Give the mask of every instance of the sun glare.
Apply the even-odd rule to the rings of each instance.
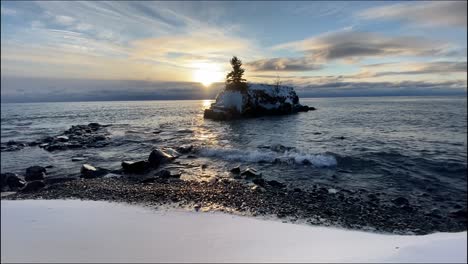
[[[218,65],[210,63],[198,63],[194,65],[193,80],[202,84],[206,87],[210,86],[212,83],[221,81],[223,78],[223,73]]]

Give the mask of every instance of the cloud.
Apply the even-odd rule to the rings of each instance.
[[[310,71],[319,70],[323,68],[323,66],[319,64],[316,64],[311,60],[307,58],[272,58],[270,59],[265,59],[249,62],[245,64],[248,68],[254,71],[283,71],[287,72],[302,71]]]
[[[59,24],[64,25],[72,25],[75,21],[75,19],[73,17],[61,15],[59,15],[55,17],[55,21]]]
[[[436,95],[440,96],[457,95],[466,96],[467,92],[467,84],[466,80],[462,80],[458,81],[446,81],[440,82],[418,81],[384,82],[336,82],[313,84],[297,88],[298,95],[304,97],[333,97],[356,96],[421,96]]]
[[[454,2],[448,1],[441,1],[439,2],[429,2],[405,3],[395,4],[372,8],[363,11],[358,13],[358,17],[366,19],[395,20],[405,21],[415,25],[426,27],[444,26],[453,27],[467,27],[467,1],[458,1]]]
[[[374,73],[369,73],[367,77],[377,77],[395,75],[409,75],[432,74],[441,74],[462,73],[466,74],[467,70],[467,62],[461,62],[441,61],[439,62],[417,63],[398,63],[375,65],[366,65],[363,69],[370,71],[374,71]],[[382,68],[390,68],[393,70],[382,70]]]
[[[277,50],[292,49],[304,52],[306,56],[318,61],[325,61],[339,59],[345,59],[353,61],[368,57],[405,56],[452,56],[458,54],[453,52],[454,47],[440,41],[436,41],[414,36],[385,36],[377,33],[346,30],[342,30],[323,34],[299,41],[286,43],[272,47]]]
[[[11,8],[7,8],[2,6],[1,9],[1,15],[16,15],[17,13],[17,11],[16,10]]]
[[[189,82],[168,82],[137,80],[107,80],[85,79],[43,78],[6,77],[2,77],[1,82],[2,87],[1,92],[1,102],[57,102],[80,101],[100,101],[123,100],[166,100],[189,99],[212,99],[220,90],[224,84],[214,84],[208,89],[199,83]]]

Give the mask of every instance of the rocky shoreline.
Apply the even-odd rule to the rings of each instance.
[[[218,210],[256,216],[273,216],[293,222],[299,221],[317,225],[336,226],[345,228],[371,230],[379,232],[405,234],[412,233],[421,235],[436,232],[456,232],[466,230],[466,211],[455,212],[447,216],[437,215],[437,212],[427,211],[415,205],[411,205],[411,201],[390,201],[380,200],[379,196],[365,191],[339,191],[317,186],[311,191],[304,191],[297,188],[290,189],[279,184],[264,184],[262,188],[256,184],[248,183],[232,179],[216,179],[210,182],[185,181],[175,178],[157,178],[153,181],[142,182],[131,178],[122,177],[118,178],[110,178],[80,179],[72,181],[51,184],[34,192],[19,192],[2,197],[2,199],[78,199],[134,203],[151,206],[159,206],[173,204],[179,207],[190,207],[196,210]]]
[[[112,170],[87,164],[81,166],[80,177],[51,177],[47,175],[48,167],[32,166],[25,170],[25,176],[1,172],[2,199],[76,199],[124,202],[153,206],[173,204],[180,207],[188,207],[198,210],[218,210],[258,216],[273,216],[289,221],[298,221],[318,225],[338,226],[353,229],[364,229],[382,232],[405,234],[409,233],[424,234],[435,232],[454,232],[467,230],[467,212],[466,205],[458,204],[443,211],[418,205],[418,201],[411,197],[403,197],[391,198],[382,193],[374,193],[363,189],[355,190],[337,189],[326,186],[315,185],[307,189],[294,188],[278,181],[264,179],[261,173],[247,166],[229,168],[229,177],[214,177],[206,181],[182,180],[180,174],[170,170],[169,165],[182,157],[194,157],[194,145],[181,145],[176,148],[153,149],[146,160],[122,160],[120,169]],[[109,141],[106,137],[105,125],[93,123],[87,125],[77,125],[57,136],[38,141],[36,146],[40,146],[49,151],[67,150],[76,145],[85,148],[96,148]]]

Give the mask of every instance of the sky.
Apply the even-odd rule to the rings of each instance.
[[[243,61],[248,82],[273,84],[278,77],[284,85],[293,85],[301,97],[412,95],[467,95],[467,1],[430,1],[405,2],[393,1],[274,1],[208,1],[204,2],[188,1],[131,1],[90,2],[66,1],[1,1],[1,102],[116,100],[173,99],[212,99],[223,86],[225,76],[230,70],[229,59],[235,55]]]

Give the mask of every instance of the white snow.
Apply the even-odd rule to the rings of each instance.
[[[244,103],[243,99],[243,95],[238,91],[223,91],[217,96],[215,106],[220,108],[229,109],[233,108],[237,110],[238,112],[242,112],[243,105]]]
[[[387,235],[297,224],[282,223],[278,221],[266,220],[216,213],[198,213],[178,210],[158,211],[143,207],[112,203],[69,200],[1,201],[1,262],[446,262],[466,262],[467,233],[439,233],[423,236],[409,236]]]

